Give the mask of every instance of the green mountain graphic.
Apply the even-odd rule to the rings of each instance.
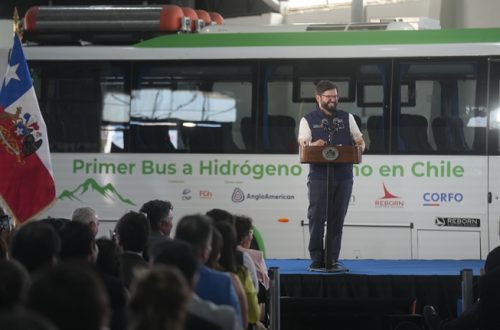
[[[112,198],[110,199],[118,198],[122,202],[130,205],[137,206],[131,200],[123,197],[115,188],[112,184],[108,184],[104,186],[102,186],[96,182],[93,178],[89,178],[73,190],[64,190],[58,197],[59,200],[65,200],[65,199],[81,201],[79,197],[89,191],[94,191],[100,194],[105,198]]]

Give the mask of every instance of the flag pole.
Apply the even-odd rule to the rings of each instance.
[[[13,31],[22,41],[21,23],[21,22],[17,8],[18,7],[14,7],[13,20]]]

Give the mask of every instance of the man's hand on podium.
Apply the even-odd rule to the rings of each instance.
[[[310,146],[323,146],[327,145],[327,142],[326,141],[322,139],[319,139],[313,142],[309,143]]]

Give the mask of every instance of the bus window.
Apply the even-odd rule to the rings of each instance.
[[[233,65],[183,65],[182,64],[138,64],[135,70],[137,75],[132,88],[131,115],[131,129],[129,133],[129,141],[132,152],[169,152],[173,151],[203,153],[232,153],[244,148],[239,122],[251,113],[251,100],[252,94],[251,73],[249,67]]]
[[[31,67],[33,80],[41,111],[47,126],[51,152],[105,152],[106,148],[111,149],[112,141],[119,141],[119,133],[123,131],[123,123],[128,123],[129,97],[126,91],[126,71],[125,66],[96,62],[85,61],[81,62],[32,62]],[[113,129],[114,125],[108,125],[106,121],[110,123],[120,123],[122,128]]]
[[[293,102],[293,88],[292,79],[293,69],[292,65],[269,65],[265,67],[267,79],[264,86],[262,101],[262,122],[260,134],[261,150],[268,153],[298,153],[297,137],[299,120],[301,116],[301,109],[300,104]]]
[[[274,96],[267,102],[269,115],[280,113],[292,117],[296,124],[296,133],[301,117],[315,108],[314,91],[314,85],[318,80],[327,79],[333,81],[339,88],[340,100],[337,108],[350,112],[354,117],[363,135],[367,145],[366,153],[385,153],[389,150],[388,145],[387,101],[389,97],[388,70],[389,66],[387,61],[333,60],[322,60],[320,61],[296,61],[293,66],[293,79],[282,74],[278,75],[279,70],[274,70],[268,81],[268,92]]]
[[[400,93],[395,95],[395,103],[398,107],[394,113],[395,141],[394,141],[396,153],[409,154],[430,154],[434,153],[447,154],[470,154],[482,152],[474,141],[478,128],[468,124],[470,120],[470,105],[480,104],[477,94],[477,85],[478,67],[477,63],[464,61],[430,62],[403,62],[399,65],[400,71],[399,89]],[[413,105],[403,101],[408,97],[403,94],[403,85],[408,83],[415,84],[415,101]]]

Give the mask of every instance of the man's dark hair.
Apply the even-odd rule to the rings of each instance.
[[[204,215],[198,214],[196,215],[191,215],[185,216],[181,218],[177,225],[176,229],[175,238],[182,240],[190,244],[196,253],[199,254],[207,244],[211,237],[213,228],[212,225],[212,219]]]
[[[249,234],[253,227],[252,220],[250,217],[242,215],[235,215],[235,225],[237,240],[238,244],[240,244],[243,238]]]
[[[167,217],[169,213],[173,208],[171,202],[167,201],[157,200],[152,200],[147,202],[141,207],[140,212],[145,213],[150,224],[152,230],[158,230],[162,221]]]
[[[63,227],[65,223],[69,222],[71,220],[64,218],[55,218],[50,217],[42,219],[41,218],[40,222],[44,222],[49,224],[54,227],[54,228],[57,232]]]
[[[195,276],[198,272],[200,264],[199,263],[199,259],[189,244],[183,241],[175,239],[159,242],[155,247],[153,251],[153,263],[165,265],[176,266],[180,271],[186,280],[191,285]]]
[[[91,255],[93,246],[95,245],[95,241],[94,236],[89,226],[85,223],[74,221],[69,221],[60,229],[59,233],[61,240],[61,248],[60,257],[62,260],[69,259],[84,259]]]
[[[27,310],[21,309],[13,311],[4,311],[0,312],[0,329],[17,330],[59,330],[56,326],[41,315],[37,313]]]
[[[100,330],[104,318],[105,306],[107,302],[107,294],[103,285],[95,273],[92,272],[88,265],[86,268],[83,264],[61,263],[38,274],[34,279],[28,295],[27,307],[42,314],[55,324],[61,330]]]
[[[105,237],[101,237],[96,240],[96,244],[98,247],[98,253],[96,262],[96,266],[99,271],[105,274],[111,275],[115,277],[119,277],[119,265],[120,267],[119,257],[120,253],[119,248],[115,241]]]
[[[43,267],[52,265],[54,260],[59,254],[61,245],[59,236],[54,228],[47,223],[36,221],[32,221],[22,225],[15,231],[10,244],[10,249],[11,257],[19,261],[31,273]]]
[[[213,220],[215,223],[221,221],[228,222],[232,225],[234,225],[234,218],[233,214],[226,210],[214,208],[206,212],[206,215],[210,216]]]
[[[223,222],[215,223],[215,228],[217,228],[222,236],[223,240],[223,244],[219,261],[219,263],[225,271],[236,273],[238,270],[238,259],[237,252],[242,253],[237,250],[236,232],[234,227],[228,223]],[[241,262],[243,261],[241,258]]]
[[[339,90],[338,86],[331,81],[327,80],[320,80],[320,81],[316,83],[315,90],[315,94],[318,95],[322,95],[325,91],[332,90],[336,89],[338,93],[339,91]]]
[[[130,251],[139,253],[143,251],[146,245],[149,235],[149,225],[146,216],[138,212],[130,211],[121,217],[116,226],[116,233],[119,239],[119,242],[125,251]]]
[[[485,264],[484,267],[485,272],[491,272],[493,269],[498,268],[500,269],[500,245],[489,252],[486,258]]]
[[[30,278],[26,269],[18,262],[14,260],[0,260],[0,310],[13,310],[14,308],[24,304],[30,282]]]

